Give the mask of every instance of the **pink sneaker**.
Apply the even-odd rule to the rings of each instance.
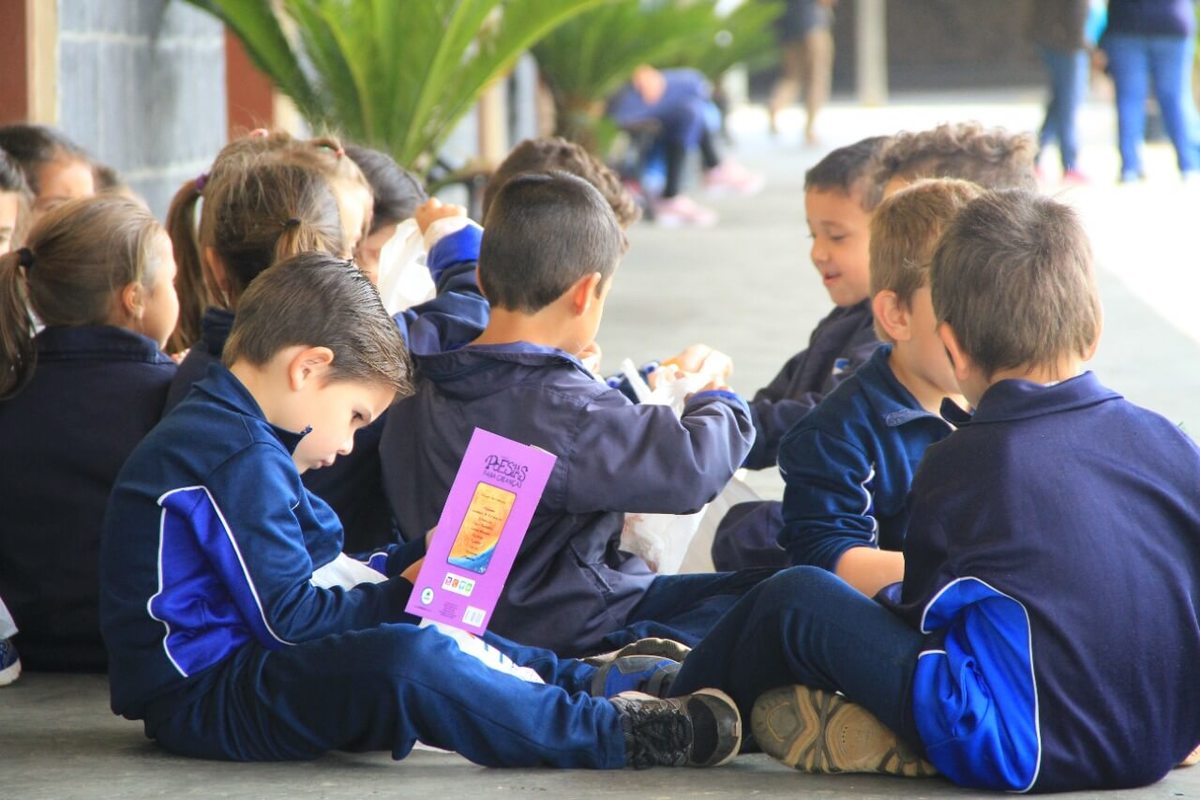
[[[718,214],[708,207],[701,205],[684,195],[677,195],[673,197],[657,201],[655,205],[655,220],[658,225],[665,227],[682,227],[686,226],[707,227],[715,225],[718,220]]]
[[[723,194],[728,193],[746,196],[755,194],[763,189],[766,181],[761,174],[751,171],[732,160],[726,160],[706,172],[704,179],[706,192],[710,194]]]
[[[1072,168],[1065,171],[1062,177],[1062,183],[1065,185],[1072,185],[1076,186],[1087,185],[1091,183],[1090,179],[1086,174],[1075,168]]]

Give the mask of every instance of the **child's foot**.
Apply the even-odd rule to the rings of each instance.
[[[670,659],[646,655],[631,655],[620,657],[598,668],[593,678],[590,690],[591,696],[611,698],[626,692],[638,692],[660,698],[667,695],[681,665]]]
[[[704,178],[706,194],[714,195],[729,194],[752,195],[762,190],[765,184],[765,179],[761,174],[750,171],[743,166],[732,160],[726,160],[706,172]]]
[[[865,709],[834,693],[798,685],[771,690],[760,696],[752,709],[752,733],[762,751],[800,771],[814,773],[864,772],[910,777],[932,776],[938,772]]]
[[[18,678],[21,672],[21,665],[17,651],[11,639],[0,639],[0,686],[11,684]]]
[[[664,638],[648,637],[632,642],[616,650],[583,658],[584,663],[594,666],[603,666],[621,657],[635,655],[649,655],[681,662],[692,649],[688,646],[676,641]]]
[[[737,756],[741,741],[741,720],[736,706],[726,694],[714,689],[702,689],[693,694],[669,699],[659,699],[635,693],[614,697],[611,701],[618,710],[625,737],[627,767],[638,769],[659,766],[692,766],[699,767],[720,766]]]
[[[664,227],[683,227],[687,226],[702,227],[709,227],[715,225],[719,218],[715,211],[705,206],[701,205],[684,195],[676,195],[656,202],[654,209],[654,217],[657,224]]]

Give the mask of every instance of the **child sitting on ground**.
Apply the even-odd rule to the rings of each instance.
[[[589,183],[573,176],[555,173],[516,175],[501,187],[489,207],[479,260],[480,285],[491,306],[487,328],[468,346],[444,352],[413,350],[420,380],[416,394],[391,409],[381,445],[386,490],[401,530],[423,532],[433,528],[475,426],[547,450],[559,458],[491,623],[497,634],[567,654],[591,653],[651,634],[694,643],[732,601],[762,575],[655,576],[642,560],[618,550],[624,512],[684,513],[697,510],[723,487],[746,455],[752,437],[746,404],[716,381],[692,396],[680,420],[668,406],[635,406],[620,392],[597,380],[579,359],[591,351],[625,239],[608,203]]]
[[[359,269],[326,253],[305,253],[268,269],[245,290],[223,359],[143,442],[121,470],[108,507],[102,550],[102,623],[111,659],[109,675],[113,712],[144,721],[146,734],[175,754],[231,760],[308,760],[332,750],[387,751],[402,759],[418,741],[454,750],[481,765],[611,768],[663,765],[715,766],[735,756],[740,742],[739,717],[727,697],[711,691],[672,701],[644,697],[593,698],[585,695],[598,670],[578,662],[558,661],[552,653],[488,640],[551,685],[528,681],[490,667],[459,650],[455,640],[403,613],[413,585],[399,575],[423,549],[423,538],[407,549],[392,546],[357,569],[376,573],[373,580],[335,580],[333,574],[350,560],[341,555],[341,527],[329,507],[306,490],[299,474],[328,465],[353,448],[354,432],[382,414],[397,394],[408,392],[408,360],[401,337],[370,282]]]
[[[944,400],[960,394],[944,350],[936,335],[928,282],[928,266],[939,237],[961,209],[982,191],[973,184],[955,180],[922,180],[885,200],[872,217],[870,256],[872,306],[876,329],[883,343],[870,360],[832,392],[785,436],[779,450],[780,471],[786,483],[779,543],[793,565],[808,564],[828,569],[868,596],[903,577],[903,543],[908,520],[908,494],[914,472],[926,448],[954,430],[939,414]]]
[[[805,772],[874,771],[911,775],[928,770],[916,757],[921,751],[938,770],[960,785],[1011,791],[1069,791],[1140,786],[1160,779],[1200,743],[1200,688],[1194,669],[1199,660],[1200,534],[1200,449],[1170,421],[1130,403],[1081,368],[1100,337],[1101,313],[1087,238],[1072,210],[1053,200],[1018,190],[984,195],[966,206],[940,240],[931,267],[932,304],[957,382],[975,410],[972,420],[927,451],[914,480],[903,584],[881,592],[882,606],[825,570],[808,566],[786,570],[746,595],[683,665],[672,690],[703,684],[725,688],[747,712],[753,704],[753,735],[764,751]]]
[[[38,670],[103,671],[107,662],[98,619],[98,557],[103,511],[119,468],[136,444],[159,421],[176,366],[160,349],[175,326],[177,310],[171,243],[161,226],[136,202],[115,196],[100,196],[67,202],[41,216],[24,247],[0,259],[0,352],[0,506],[5,512],[0,532],[0,593],[21,632],[14,638],[27,668]],[[33,314],[46,326],[35,337]]]

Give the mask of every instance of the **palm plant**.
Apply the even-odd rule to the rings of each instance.
[[[619,0],[580,14],[558,27],[532,49],[554,98],[557,117],[557,133],[601,152],[607,133],[602,118],[604,100],[615,92],[641,63],[659,66],[690,66],[701,70],[714,79],[732,64],[757,50],[769,53],[773,43],[767,26],[782,10],[781,4],[747,2],[728,15],[717,13],[718,0]]]
[[[294,103],[312,127],[336,131],[356,141],[388,152],[400,163],[421,171],[428,169],[441,144],[490,83],[509,70],[517,58],[543,36],[573,16],[607,0],[287,0],[187,0],[221,19],[244,44],[252,60]]]

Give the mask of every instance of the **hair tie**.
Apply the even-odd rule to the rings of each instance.
[[[209,179],[209,173],[206,172],[201,174],[195,179],[194,184],[196,192],[202,194],[205,187]]]
[[[25,268],[27,272],[32,269],[35,260],[33,251],[26,247],[20,247],[17,251],[19,265]]]
[[[298,227],[301,223],[300,219],[296,217],[291,217],[283,222],[283,228],[288,229]]]

